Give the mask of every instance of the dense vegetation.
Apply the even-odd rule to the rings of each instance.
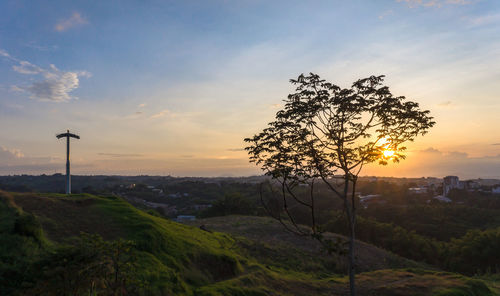
[[[497,251],[500,250],[500,227],[482,231],[478,230],[470,230],[462,237],[446,242],[440,241],[433,238],[417,234],[414,230],[411,231],[399,226],[392,224],[379,222],[375,220],[359,217],[358,224],[358,239],[375,245],[391,251],[404,257],[426,262],[444,269],[471,275],[477,274],[494,273],[500,273],[500,258]],[[326,225],[326,230],[338,233],[343,233],[347,232],[347,228],[340,214]]]
[[[312,291],[317,295],[343,294],[347,286],[347,279],[335,265],[313,263],[322,261],[320,257],[299,255],[290,257],[295,251],[263,244],[261,240],[250,240],[179,224],[160,217],[151,215],[136,209],[122,199],[112,196],[99,197],[86,194],[67,196],[54,194],[11,194],[0,191],[0,290],[3,295],[228,295],[311,295]],[[359,275],[360,295],[368,295],[368,291],[384,295],[455,295],[493,295],[483,282],[458,275],[412,268],[408,269],[370,271]]]

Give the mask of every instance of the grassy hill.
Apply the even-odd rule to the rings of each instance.
[[[277,233],[276,243],[233,232],[236,236],[224,233],[204,231],[197,227],[179,224],[139,210],[120,198],[112,196],[101,197],[89,195],[25,194],[0,192],[0,291],[9,295],[29,295],[36,291],[43,295],[76,295],[69,290],[75,282],[70,282],[63,292],[50,290],[49,279],[53,279],[54,272],[63,280],[71,277],[65,269],[69,262],[77,262],[81,265],[72,272],[80,272],[89,268],[81,259],[86,249],[80,249],[80,253],[72,251],[78,248],[78,239],[81,232],[100,235],[107,241],[132,241],[136,262],[129,275],[133,280],[137,280],[135,294],[144,295],[346,295],[348,279],[341,273],[342,263],[316,250],[309,250],[308,242],[301,246],[280,237],[282,231],[265,219],[229,218],[228,223],[244,225],[249,233],[251,227],[267,229],[267,233]],[[360,250],[363,273],[358,275],[359,295],[494,295],[484,282],[454,274],[425,269],[417,263],[401,258],[364,244]],[[98,243],[84,246],[110,246],[98,240]],[[206,227],[217,230],[213,223]],[[296,246],[287,247],[291,242]]]

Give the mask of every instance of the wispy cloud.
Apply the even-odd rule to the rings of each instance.
[[[244,151],[246,150],[243,148],[229,148],[231,149],[227,149],[227,151],[235,152]]]
[[[24,45],[27,47],[41,51],[54,51],[58,49],[58,46],[56,45],[40,45],[33,41],[29,42]]]
[[[381,14],[377,17],[382,20],[383,19],[394,14],[394,11],[392,10],[389,10],[385,11]]]
[[[167,109],[165,109],[158,113],[151,115],[150,118],[153,119],[163,117],[169,114],[171,112]]]
[[[5,58],[10,58],[10,56],[5,50],[1,49],[0,50],[0,56],[7,57]]]
[[[24,158],[24,154],[18,149],[12,148],[7,148],[3,146],[0,146],[0,160],[7,161],[5,160],[14,159]]]
[[[55,65],[51,64],[48,69],[43,68],[30,62],[18,59],[12,56],[4,50],[0,49],[0,55],[17,64],[12,66],[12,68],[15,72],[26,75],[36,75],[41,77],[42,79],[33,82],[29,85],[17,85],[11,86],[11,91],[26,92],[30,93],[30,98],[42,101],[61,102],[67,101],[74,98],[69,93],[79,87],[79,77],[91,77],[90,73],[86,71],[60,71]]]
[[[444,101],[446,102],[439,103],[438,106],[441,107],[450,107],[454,104],[450,101]]]
[[[55,25],[54,29],[59,32],[62,32],[75,27],[83,25],[88,24],[88,21],[77,12],[74,12],[70,17],[62,20]]]
[[[500,146],[500,143],[493,143],[492,145],[496,146]]]
[[[467,153],[459,151],[442,151],[431,147],[427,149],[414,151],[409,154],[407,159],[399,164],[382,167],[375,165],[368,166],[365,172],[369,175],[404,176],[412,177],[425,176],[437,176],[456,175],[462,178],[475,178],[479,177],[486,178],[500,178],[500,155],[489,155],[473,157]]]
[[[101,156],[114,157],[141,157],[144,155],[140,154],[135,154],[117,153],[99,153],[97,154]]]
[[[476,0],[396,0],[397,2],[402,3],[406,3],[408,7],[412,8],[421,7],[441,7],[445,5],[468,5],[477,2]]]
[[[486,25],[495,24],[500,22],[500,13],[496,13],[498,14],[491,14],[479,16],[474,18],[470,18],[469,21],[472,27],[477,27]]]
[[[143,108],[147,105],[144,103],[142,103],[138,105],[139,108]]]
[[[44,70],[41,68],[27,61],[21,61],[20,60],[19,65],[15,65],[12,67],[14,71],[15,71],[22,74],[39,74],[43,72]]]

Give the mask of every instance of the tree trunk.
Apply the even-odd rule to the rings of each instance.
[[[348,266],[350,296],[356,296],[355,287],[355,256],[354,252],[355,236],[355,228],[354,230],[355,222],[355,209],[354,198],[351,198],[351,203],[348,198],[349,180],[349,176],[346,172],[345,178],[344,191],[344,200],[345,212],[348,220],[349,230],[349,238],[348,261],[349,261]],[[353,181],[353,190],[355,190],[355,184]]]
[[[354,221],[355,217],[347,217],[350,221],[349,226],[350,226],[349,247],[348,255],[349,263],[349,278],[350,294],[351,296],[355,296],[356,295],[355,290],[355,256],[354,252],[355,236]]]

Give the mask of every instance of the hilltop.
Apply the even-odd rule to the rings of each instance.
[[[58,258],[77,246],[74,239],[83,233],[98,234],[108,241],[123,240],[132,241],[137,254],[137,263],[131,277],[140,279],[142,284],[137,288],[138,294],[149,295],[344,295],[347,290],[347,279],[342,272],[342,264],[315,249],[307,243],[301,245],[289,238],[267,218],[229,217],[203,220],[208,231],[192,226],[180,224],[158,216],[154,212],[148,213],[135,208],[123,199],[115,196],[98,196],[87,194],[70,195],[0,192],[0,232],[1,244],[0,289],[14,295],[26,295],[35,288],[43,289],[42,274],[33,268],[44,258]],[[441,272],[391,254],[364,243],[360,249],[362,269],[366,271],[358,275],[359,295],[493,295],[484,282],[452,273]],[[382,264],[368,258],[379,256],[387,260]],[[224,223],[234,226],[239,232],[222,227]],[[45,290],[45,295],[55,295],[56,293]],[[257,229],[265,229],[264,236]],[[269,240],[274,236],[275,241]]]

